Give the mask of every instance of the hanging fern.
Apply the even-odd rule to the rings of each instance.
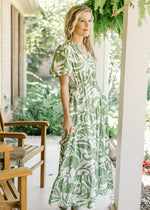
[[[86,5],[92,9],[94,17],[94,32],[95,40],[99,41],[102,34],[106,37],[109,30],[114,31],[118,33],[120,38],[122,37],[123,25],[123,14],[125,7],[126,7],[130,6],[134,8],[133,2],[135,1],[133,0],[128,0],[124,6],[124,0],[88,0],[86,1],[85,1],[84,5]],[[150,16],[150,0],[139,0],[138,3],[139,13],[138,26],[141,26],[142,24],[142,19],[146,18],[145,17],[146,9],[147,6],[147,11]]]
[[[119,0],[114,0],[112,1],[113,3],[113,8],[112,8],[114,12],[116,12],[118,8],[117,7],[117,6],[119,2]]]
[[[86,5],[92,9],[94,17],[94,31],[95,39],[98,40],[103,33],[104,37],[107,36],[107,32],[108,30],[112,30],[116,32],[121,36],[122,35],[123,17],[123,12],[121,12],[116,16],[112,16],[112,14],[116,12],[118,9],[123,7],[124,5],[124,0],[119,1],[119,0],[88,0],[83,4]]]
[[[99,7],[99,11],[102,15],[103,13],[103,9],[104,5],[106,2],[106,0],[95,0],[95,4],[94,7],[96,11]]]

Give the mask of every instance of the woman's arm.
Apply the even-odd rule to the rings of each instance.
[[[62,104],[64,115],[64,121],[62,125],[63,129],[66,130],[67,134],[71,134],[72,132],[72,124],[69,111],[69,76],[63,75],[61,76],[59,76],[60,84],[60,88],[61,98]]]

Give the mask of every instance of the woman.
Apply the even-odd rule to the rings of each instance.
[[[50,74],[53,76],[59,76],[61,91],[61,97],[64,115],[64,121],[62,125],[63,129],[60,154],[58,175],[53,185],[49,201],[50,204],[57,204],[62,209],[66,209],[72,205],[72,209],[78,209],[79,206],[83,206],[90,209],[95,207],[96,201],[98,195],[106,195],[109,189],[113,188],[112,172],[109,154],[108,122],[107,109],[107,101],[105,96],[99,88],[96,79],[95,55],[92,48],[93,17],[91,9],[86,6],[80,5],[71,8],[66,15],[65,28],[66,41],[61,45],[56,50],[50,70]]]

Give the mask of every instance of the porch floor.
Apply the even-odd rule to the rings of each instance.
[[[58,210],[60,209],[56,206],[49,205],[48,202],[49,197],[52,186],[53,183],[57,175],[58,164],[59,160],[59,154],[60,148],[59,141],[62,137],[57,137],[53,136],[55,137],[47,137],[46,142],[46,169],[45,186],[44,188],[40,188],[40,168],[39,168],[34,171],[32,176],[28,176],[28,192],[27,194],[28,210]],[[100,196],[97,200],[96,208],[93,210],[108,210],[109,208],[108,209],[109,204],[113,202],[113,195],[109,192],[105,197]],[[32,137],[28,137],[27,142],[27,143],[31,143],[33,144],[39,142],[40,144],[40,137],[30,136]],[[27,166],[32,166],[35,160],[35,158],[37,159],[40,157],[38,156],[31,160],[28,164],[24,165]],[[112,163],[113,171],[113,179],[115,176],[115,169]],[[88,208],[81,207],[81,209],[85,210]],[[70,210],[70,208],[67,209]]]

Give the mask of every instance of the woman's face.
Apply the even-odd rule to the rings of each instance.
[[[91,12],[83,12],[79,17],[78,21],[75,27],[73,34],[75,34],[79,36],[85,37],[89,36],[92,23],[92,16]]]

